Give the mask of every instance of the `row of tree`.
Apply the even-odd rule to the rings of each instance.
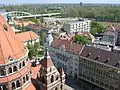
[[[28,12],[32,14],[36,14],[47,13],[54,13],[59,12],[64,13],[63,16],[66,17],[81,17],[90,18],[101,21],[109,21],[120,22],[120,6],[113,6],[115,7],[111,6],[80,6],[76,5],[75,7],[75,5],[64,8],[58,9],[52,9],[48,7],[39,7],[42,5],[35,5],[37,6],[29,5],[9,5],[11,6],[6,6],[0,7],[0,8],[5,9],[8,11],[23,11]]]
[[[53,13],[60,12],[60,9],[50,9],[46,7],[42,8],[44,7],[40,7],[40,5],[35,5],[37,6],[31,5],[27,5],[23,4],[25,5],[14,5],[4,6],[0,7],[0,9],[4,9],[8,12],[11,11],[22,11],[27,12],[33,14],[40,14],[45,13],[43,14],[48,13]]]
[[[99,7],[101,6],[97,7],[94,6],[95,7],[91,6],[84,6],[80,7],[70,7],[65,9],[65,13],[66,11],[65,16],[68,17],[81,17],[94,19],[100,21],[107,21],[120,22],[120,7],[116,7],[106,6],[101,7],[103,6]]]

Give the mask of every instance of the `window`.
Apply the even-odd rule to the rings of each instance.
[[[13,68],[9,67],[9,74],[12,73],[12,69]]]
[[[14,73],[16,70],[17,72],[17,67],[15,65],[13,68]]]
[[[28,73],[26,76],[26,80],[28,81],[29,80]]]
[[[3,68],[1,69],[0,70],[0,75],[3,76],[5,75],[5,69]]]
[[[54,82],[54,76],[52,74],[51,79],[51,83]]]
[[[56,80],[58,80],[58,76],[56,76]]]
[[[42,76],[42,82],[45,83],[46,82],[44,76]]]
[[[63,86],[61,84],[60,89],[62,90]]]
[[[58,90],[57,86],[55,89],[56,90]]]
[[[8,90],[5,84],[3,87],[3,90]]]
[[[16,89],[15,88],[15,83],[13,81],[12,86],[12,90]]]
[[[25,62],[23,60],[22,65],[23,66],[25,66]]]
[[[7,25],[3,24],[4,29],[7,31],[8,31],[8,29]]]
[[[21,69],[22,65],[21,67],[21,62],[19,65],[19,69]]]
[[[27,82],[26,81],[24,76],[23,79],[23,83]]]
[[[17,88],[20,87],[20,83],[18,79],[16,83],[17,85],[16,84]]]

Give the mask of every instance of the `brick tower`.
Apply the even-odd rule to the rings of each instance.
[[[42,66],[39,72],[40,72],[38,76],[39,86],[40,86],[40,90],[64,90],[65,80],[65,75],[63,69],[59,70],[61,71],[59,73],[58,71],[55,66],[54,66],[50,56],[49,55],[48,51],[47,50],[46,48],[46,52],[44,58],[41,63]]]

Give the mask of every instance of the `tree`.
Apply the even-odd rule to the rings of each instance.
[[[86,36],[76,35],[74,38],[74,42],[85,45],[88,43],[88,40]]]
[[[90,31],[92,35],[93,33],[93,35],[97,33],[101,33],[105,31],[105,27],[101,24],[97,22],[91,22],[91,31]]]

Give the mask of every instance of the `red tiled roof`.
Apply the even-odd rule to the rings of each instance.
[[[29,32],[25,32],[16,34],[19,39],[23,42],[24,42],[37,39],[38,38],[40,37],[35,33],[32,31],[27,31]]]
[[[37,74],[40,73],[39,71],[41,67],[41,65],[39,65],[35,67],[31,67],[32,77],[34,79],[38,78],[37,77]]]
[[[36,90],[36,89],[32,83],[28,86],[27,87],[25,90]]]
[[[23,44],[15,34],[12,29],[8,24],[2,15],[0,15],[0,64],[3,64],[8,63],[8,58],[11,57],[14,59],[16,59],[16,60],[21,57],[24,56],[25,53],[24,46]]]
[[[47,68],[52,67],[50,66],[54,66],[50,56],[48,51],[46,49],[46,53],[44,57],[44,58],[41,63],[42,67]]]
[[[81,44],[72,43],[74,42],[70,40],[64,40],[60,38],[56,38],[52,43],[52,47],[59,48],[59,47],[64,45],[66,50],[67,51],[75,54],[79,54],[79,53],[82,49],[83,45]]]

